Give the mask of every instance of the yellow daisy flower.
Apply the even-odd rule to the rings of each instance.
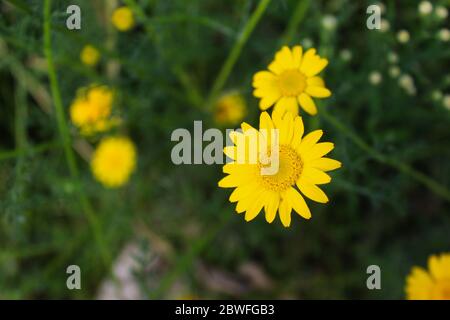
[[[317,202],[324,203],[328,202],[328,198],[325,194],[317,185],[329,183],[332,179],[326,172],[341,167],[341,162],[323,157],[335,147],[331,142],[318,142],[323,134],[322,130],[316,130],[303,137],[304,129],[302,118],[288,113],[281,117],[270,117],[266,111],[260,115],[260,131],[243,122],[241,126],[243,132],[231,132],[230,137],[235,145],[224,147],[224,153],[234,161],[224,165],[223,172],[229,174],[217,184],[223,188],[235,188],[230,197],[230,202],[237,202],[236,211],[240,213],[245,212],[245,221],[252,221],[264,207],[266,221],[272,223],[278,210],[282,224],[286,227],[290,226],[292,209],[305,219],[311,218],[311,213],[301,193],[307,197]],[[256,157],[254,148],[248,143],[256,134],[259,146],[266,146],[266,153],[267,157],[276,152],[276,148],[278,144],[278,160],[275,166],[278,170],[269,174],[263,173],[263,169],[271,167],[275,162],[261,156],[262,152]],[[278,130],[278,135],[274,134],[272,130]],[[274,143],[278,137],[279,143]]]
[[[135,24],[134,16],[133,15],[132,10],[125,6],[123,6],[114,10],[114,11],[111,18],[113,25],[120,31],[127,31],[131,29]]]
[[[275,114],[283,115],[287,111],[291,112],[295,115],[298,115],[299,105],[310,115],[314,115],[318,112],[312,97],[317,98],[325,98],[331,95],[330,90],[326,88],[323,79],[317,75],[327,66],[328,60],[317,55],[314,48],[308,49],[304,54],[301,46],[296,46],[291,49],[285,46],[281,50],[277,52],[273,61],[268,67],[269,71],[261,71],[256,73],[253,78],[254,96],[262,99],[259,104],[260,110],[265,110],[274,105],[274,110]]]
[[[113,98],[113,91],[105,86],[91,86],[93,87],[80,89],[70,107],[70,115],[72,123],[77,127],[78,127],[83,135],[91,135],[99,132],[103,132],[118,124],[121,120],[116,117],[111,117]]]
[[[237,92],[231,92],[226,94],[219,98],[214,107],[214,119],[216,123],[222,126],[230,125],[234,125],[240,122],[244,117],[247,111],[247,107],[244,99],[242,95]]]
[[[96,66],[100,59],[100,53],[94,46],[90,45],[85,45],[80,53],[80,60],[81,60],[83,64],[90,66]]]
[[[93,155],[91,162],[91,169],[95,178],[106,187],[110,188],[114,188],[122,186],[128,181],[131,174],[134,170],[136,166],[136,149],[133,143],[130,139],[123,137],[107,137],[102,140]]]
[[[412,300],[450,300],[450,253],[447,253],[439,255],[433,255],[429,257],[428,264],[428,270],[418,267],[413,267],[406,280],[406,288],[405,288],[407,299]]]

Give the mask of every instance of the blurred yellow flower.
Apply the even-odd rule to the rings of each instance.
[[[237,92],[232,92],[225,94],[219,98],[214,107],[214,119],[216,123],[223,126],[228,125],[234,125],[238,123],[243,119],[246,114],[247,108],[246,103],[243,96]]]
[[[261,98],[259,105],[261,110],[265,110],[275,104],[274,113],[282,115],[287,111],[292,112],[294,116],[298,115],[299,105],[310,115],[315,115],[317,111],[316,105],[311,97],[320,98],[330,97],[331,93],[325,86],[323,79],[317,76],[328,64],[328,60],[322,58],[316,54],[316,49],[312,48],[307,50],[304,54],[301,46],[296,46],[291,49],[286,46],[276,53],[274,61],[268,67],[269,71],[261,71],[255,74],[253,80],[253,86],[255,89],[253,93],[255,97]]]
[[[80,60],[81,60],[83,64],[90,66],[96,66],[100,59],[100,53],[94,46],[90,45],[85,45],[80,53]]]
[[[406,280],[406,291],[407,299],[412,300],[450,300],[450,253],[444,253],[439,256],[435,255],[430,256],[428,262],[428,270],[418,267],[413,267]]]
[[[114,10],[114,11],[111,18],[113,25],[120,31],[127,31],[131,29],[135,24],[134,16],[133,15],[132,10],[125,6],[123,6]]]
[[[70,114],[72,123],[79,128],[83,135],[91,135],[99,132],[103,132],[108,130],[119,123],[120,119],[116,117],[111,117],[113,98],[113,91],[105,86],[93,86],[89,88],[83,88],[79,90],[75,99],[70,106]]]
[[[93,155],[91,162],[91,169],[95,178],[106,187],[110,188],[114,188],[122,186],[128,181],[131,174],[134,170],[136,166],[136,149],[132,141],[125,137],[107,137],[102,140]]]
[[[304,129],[302,118],[291,113],[287,113],[282,117],[271,118],[266,111],[260,115],[260,131],[243,122],[241,126],[243,132],[234,131],[229,136],[235,145],[224,147],[224,153],[234,161],[224,165],[223,172],[229,174],[218,182],[218,186],[224,188],[236,188],[229,197],[229,202],[237,202],[236,211],[240,213],[245,212],[245,221],[252,221],[264,207],[266,221],[272,224],[278,210],[282,224],[286,227],[290,226],[292,209],[305,219],[311,219],[311,213],[301,193],[307,197],[317,202],[324,203],[328,202],[328,198],[325,194],[317,185],[330,183],[331,178],[326,172],[341,167],[341,162],[323,157],[334,148],[334,144],[329,142],[317,143],[323,134],[322,130],[316,130],[303,137]],[[246,142],[252,140],[252,136],[256,136],[260,145],[266,145],[266,158],[256,157],[255,153],[260,152]],[[270,174],[262,170],[272,167],[276,161],[275,167],[279,170]],[[278,146],[278,157],[271,157],[271,154],[276,154],[276,149],[272,150],[273,146]],[[272,129],[278,129],[278,137],[279,143],[274,143],[277,139]],[[295,189],[295,185],[300,191]]]

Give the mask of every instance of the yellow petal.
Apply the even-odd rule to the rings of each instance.
[[[303,154],[303,158],[305,162],[308,162],[322,157],[327,154],[332,150],[334,149],[334,144],[330,142],[321,142],[323,143],[318,143],[314,145],[311,149]]]
[[[280,62],[279,63],[283,66],[284,69],[288,69],[293,68],[294,64],[293,56],[292,55],[291,51],[287,46],[283,46],[281,50],[277,52],[275,56],[275,60]]]
[[[243,136],[244,136],[242,132],[236,131],[234,130],[230,132],[229,135],[230,140],[235,144],[239,141],[243,141]]]
[[[311,63],[312,63],[312,59],[313,59],[316,53],[316,49],[312,48],[311,48],[307,50],[303,56],[301,64],[300,69],[303,73],[309,68]]]
[[[316,50],[312,48],[307,51],[304,56],[302,62],[300,69],[300,71],[304,73],[307,77],[312,77],[316,75],[320,72],[326,67],[328,63],[327,59],[320,58],[320,56],[316,55]]]
[[[302,140],[298,149],[298,151],[302,156],[304,155],[319,141],[323,134],[323,130],[316,130],[307,134]]]
[[[417,267],[413,267],[411,272],[408,276],[406,280],[406,290],[407,299],[412,300],[427,300],[431,299],[432,289],[434,285],[433,280],[430,276],[424,269]]]
[[[328,60],[327,59],[323,59],[317,56],[310,60],[310,64],[308,64],[304,71],[304,72],[307,77],[312,77],[316,75],[322,71],[328,64]]]
[[[270,130],[275,128],[271,118],[267,112],[262,112],[260,116],[260,129]]]
[[[309,86],[313,86],[324,87],[325,85],[324,81],[323,80],[321,77],[316,76],[314,77],[307,78],[307,85]]]
[[[293,115],[294,116],[298,115],[298,107],[297,102],[295,97],[282,97],[277,104],[278,106],[279,104],[284,111],[285,109],[285,112],[291,112]]]
[[[252,166],[254,165],[235,163],[237,162],[230,162],[232,163],[228,163],[223,166],[223,172],[229,174],[236,174],[247,175],[252,174]]]
[[[274,60],[269,64],[268,68],[270,71],[277,75],[281,74],[285,69],[285,68],[281,62],[279,61]]]
[[[331,171],[339,168],[342,166],[341,162],[338,161],[333,159],[327,158],[321,158],[315,160],[308,164],[311,166],[315,168],[319,169],[323,171]]]
[[[237,158],[237,148],[234,146],[225,146],[223,150],[224,154],[231,159],[236,160]]]
[[[307,166],[303,169],[302,173],[302,177],[310,182],[310,183],[315,184],[326,184],[330,182],[331,181],[331,177],[329,175],[322,171],[316,168]]]
[[[276,193],[270,193],[267,200],[265,207],[265,216],[266,220],[268,223],[272,223],[276,217],[276,213],[278,209],[280,201],[279,195]]]
[[[310,96],[305,93],[303,93],[298,96],[298,101],[300,105],[308,114],[313,115],[317,114],[317,108],[314,102],[311,98]]]
[[[248,208],[248,209],[245,214],[245,219],[247,222],[253,220],[260,212],[264,205],[265,201],[265,194],[268,192],[262,192],[254,201]]]
[[[249,210],[258,199],[263,192],[265,192],[265,190],[260,188],[258,189],[253,189],[255,190],[245,197],[239,200],[236,207],[236,211],[237,213],[241,213],[246,211]]]
[[[310,96],[318,98],[325,98],[331,96],[331,91],[328,89],[323,87],[315,86],[307,86],[306,91],[305,89],[306,94],[310,95]]]
[[[229,200],[231,203],[236,202],[242,197],[243,199],[242,192],[242,187],[238,187],[234,189],[234,190],[231,194],[229,198]]]
[[[248,197],[249,196],[253,194],[254,194],[254,189],[258,187],[258,183],[253,182],[251,183],[250,183],[238,186],[232,193],[229,198],[229,201],[233,203]]]
[[[253,96],[257,98],[262,98],[266,96],[266,95],[269,96],[271,95],[268,92],[267,88],[256,88],[253,92]]]
[[[254,75],[253,80],[253,87],[257,88],[262,87],[275,87],[277,82],[277,80],[276,76],[272,73],[268,71],[259,71]]]
[[[236,187],[243,183],[245,183],[246,179],[243,179],[242,176],[234,174],[232,174],[223,178],[219,181],[218,186],[222,188],[231,188]]]
[[[223,172],[229,174],[233,173],[237,173],[241,170],[238,169],[240,168],[244,165],[242,164],[238,164],[234,162],[230,163],[228,163],[223,166]]]
[[[292,114],[293,116],[297,116],[299,113],[299,108],[297,100],[295,97],[289,97],[290,100],[288,104],[287,102],[286,108],[286,112],[288,112]]]
[[[441,264],[441,259],[439,256],[433,255],[429,257],[428,262],[428,267],[433,278],[437,280],[442,280],[448,278],[450,278],[450,270],[443,267],[445,267],[445,266]]]
[[[273,110],[272,113],[272,118],[274,121],[275,124],[275,119],[279,119],[283,117],[287,110],[286,108],[286,104],[281,100],[285,101],[282,99],[280,99],[275,105]]]
[[[260,101],[259,104],[260,109],[264,111],[265,110],[272,106],[275,102],[277,102],[280,97],[281,97],[281,93],[280,93],[275,90],[272,90],[267,92],[267,95],[264,95]]]
[[[236,211],[237,213],[241,213],[246,211],[252,206],[259,194],[253,194],[255,193],[251,194],[247,197],[242,199],[239,201],[238,202],[236,206]]]
[[[304,126],[302,118],[300,116],[296,116],[294,122],[294,129],[292,142],[291,144],[292,148],[297,149],[300,145],[302,137],[304,133]]]
[[[448,254],[441,254],[440,257],[440,262],[441,270],[447,270],[447,276],[450,277],[450,253],[446,253]]]
[[[269,66],[269,70],[278,75],[287,69],[294,69],[295,67],[295,61],[291,51],[286,45],[282,49],[275,54],[275,59],[271,62]]]
[[[321,203],[327,203],[329,200],[325,193],[318,187],[307,180],[301,177],[297,182],[297,186],[303,194],[312,200]]]
[[[279,128],[280,132],[280,143],[283,144],[289,144],[291,143],[294,129],[293,124],[293,117],[291,113],[286,113],[280,124],[281,124]]]
[[[311,213],[304,199],[299,192],[294,189],[295,188],[290,188],[286,193],[293,208],[299,215],[306,219],[310,219],[311,217]]]
[[[289,227],[291,222],[291,214],[292,208],[287,198],[286,197],[282,199],[279,207],[280,219],[284,227]]]
[[[294,68],[300,68],[302,57],[302,51],[303,51],[301,46],[296,46],[292,49],[292,53]]]
[[[269,145],[271,144],[272,135],[275,128],[274,124],[272,120],[267,112],[262,112],[260,116],[260,132],[262,136],[262,140]]]
[[[252,126],[245,122],[244,121],[241,125],[241,129],[242,129],[244,133],[248,130],[256,130],[256,129],[252,127]]]

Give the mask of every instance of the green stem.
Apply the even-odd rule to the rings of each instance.
[[[110,264],[111,260],[104,241],[101,227],[84,191],[80,184],[79,173],[72,146],[71,139],[66,121],[55,68],[54,65],[51,38],[51,0],[45,0],[44,5],[44,24],[43,28],[44,40],[44,52],[47,60],[48,68],[48,74],[50,82],[51,92],[53,98],[59,134],[63,145],[66,160],[70,173],[72,179],[76,186],[82,210],[92,230],[102,259],[107,268]]]
[[[174,15],[155,17],[149,19],[150,22],[164,24],[171,23],[190,22],[205,26],[215,31],[217,31],[229,37],[234,37],[235,34],[233,30],[227,26],[207,17],[201,16],[193,16],[181,14],[172,14]]]
[[[20,60],[12,54],[9,54],[5,44],[3,50],[0,49],[0,59],[5,60],[10,67],[11,72],[14,77],[17,81],[19,83],[26,88],[29,93],[31,94],[43,111],[47,113],[51,113],[50,98],[44,86],[40,82],[27,68],[23,66]],[[3,43],[3,38],[0,38],[0,47],[1,47]]]
[[[323,107],[320,110],[319,115],[329,122],[351,140],[355,144],[377,161],[392,167],[419,182],[429,189],[437,195],[450,202],[450,190],[433,179],[409,166],[401,161],[384,155],[370,146],[362,139],[344,124],[332,115]]]
[[[194,107],[198,107],[202,105],[203,101],[202,96],[199,89],[188,75],[188,74],[184,72],[180,66],[174,65],[170,65],[171,71],[173,75],[177,78],[183,88],[186,95],[189,101]],[[157,50],[162,51],[158,45],[158,34],[154,30],[153,26],[152,19],[148,18],[142,8],[137,4],[135,0],[124,0],[127,6],[129,6],[136,16],[141,20],[144,25],[145,31],[148,37],[154,44]],[[164,57],[164,54],[160,54],[161,57]]]
[[[292,39],[295,35],[301,22],[303,21],[304,17],[305,17],[310,5],[311,0],[302,0],[304,1],[299,1],[290,19],[286,30],[281,38],[280,45],[288,45]]]
[[[27,14],[31,15],[33,12],[29,6],[25,1],[21,0],[5,0],[8,2],[13,6]]]
[[[4,160],[13,159],[19,157],[25,152],[32,154],[42,153],[43,152],[60,147],[60,143],[58,142],[47,142],[49,143],[45,143],[31,147],[27,149],[21,148],[17,148],[13,150],[0,152],[0,161]]]
[[[16,98],[15,105],[16,103],[15,114],[15,142],[16,150],[19,150],[18,158],[21,159],[27,150],[27,146],[28,146],[26,129],[27,115],[26,95],[26,91],[22,83],[18,83],[16,91]]]
[[[48,72],[50,83],[52,97],[53,97],[56,114],[58,129],[64,150],[67,163],[71,174],[74,179],[78,179],[79,174],[75,159],[75,157],[71,147],[71,140],[67,124],[66,124],[64,111],[57,78],[53,60],[53,55],[51,45],[51,19],[50,15],[51,5],[51,0],[45,0],[44,9],[44,52],[47,59],[48,67]]]
[[[261,0],[255,10],[238,36],[234,45],[214,82],[209,94],[207,101],[206,109],[211,109],[214,101],[224,86],[231,73],[231,72],[241,53],[244,46],[261,18],[266,10],[271,0]]]

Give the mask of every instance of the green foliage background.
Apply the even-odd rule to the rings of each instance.
[[[173,165],[170,160],[171,147],[170,134],[176,128],[193,129],[193,120],[203,120],[206,127],[214,126],[206,100],[225,61],[258,5],[258,0],[126,1],[136,12],[137,25],[131,32],[115,33],[106,14],[115,1],[53,1],[51,9],[53,55],[65,114],[78,88],[93,83],[109,84],[118,91],[117,107],[125,121],[122,131],[132,137],[139,151],[138,168],[129,184],[119,190],[106,190],[91,177],[88,162],[75,153],[81,181],[75,181],[69,173],[54,114],[45,113],[46,107],[54,110],[43,48],[43,1],[0,1],[0,298],[93,298],[101,282],[110,273],[111,263],[130,239],[138,239],[150,260],[153,255],[153,242],[139,230],[149,230],[173,249],[165,258],[166,270],[156,277],[150,272],[137,276],[149,298],[166,298],[171,284],[179,279],[186,281],[192,294],[201,298],[403,298],[405,277],[413,265],[425,266],[428,255],[449,251],[450,206],[450,110],[443,107],[443,101],[431,98],[434,90],[449,94],[449,43],[437,39],[437,30],[448,26],[448,20],[419,16],[416,1],[385,1],[386,11],[382,16],[390,22],[390,31],[384,32],[366,29],[366,8],[372,2],[339,0],[327,1],[271,1],[246,42],[222,90],[237,89],[244,94],[250,111],[245,121],[256,126],[259,112],[257,99],[252,96],[251,80],[254,73],[265,68],[281,45],[303,43],[307,37],[330,62],[323,77],[334,95],[323,102],[317,117],[303,116],[307,129],[324,128],[326,140],[335,142],[333,157],[343,162],[343,168],[332,174],[334,180],[324,188],[331,200],[327,205],[310,204],[314,217],[308,222],[293,214],[293,223],[288,230],[277,220],[269,226],[261,216],[247,224],[227,200],[230,191],[216,187],[222,175],[220,165]],[[270,290],[250,290],[238,297],[207,290],[195,271],[198,260],[234,274],[243,262],[254,261],[274,283]],[[411,96],[388,73],[390,52],[397,52],[399,69],[413,77],[418,94]],[[79,52],[87,42],[96,45],[103,53],[100,65],[93,69],[80,64]],[[67,5],[76,3],[82,8],[82,30],[69,32],[65,26]],[[67,291],[65,268],[75,263],[82,268],[83,290]],[[380,265],[382,272],[382,290],[369,291],[366,287],[366,267],[373,264]],[[79,185],[85,194],[99,227],[96,231],[106,250],[102,255],[79,196]],[[321,25],[324,15],[335,15],[337,22],[336,30],[328,30]],[[408,29],[412,40],[404,45],[397,42],[396,31]],[[369,73],[379,71],[384,79],[377,87],[369,83]],[[351,50],[353,59],[344,61],[340,54],[343,49]],[[434,5],[450,6],[449,1],[433,1]],[[151,287],[145,285],[147,279],[153,279]],[[121,68],[117,74],[109,69],[117,67]],[[100,137],[88,142],[94,146]],[[70,127],[72,138],[78,138]]]

